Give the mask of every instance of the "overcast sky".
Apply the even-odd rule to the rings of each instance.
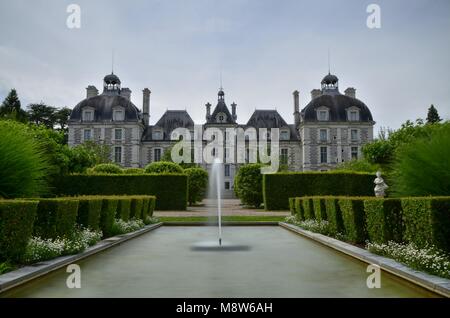
[[[42,101],[51,105],[73,107],[85,97],[85,88],[91,84],[102,90],[102,78],[111,71],[111,55],[115,52],[114,72],[120,77],[123,86],[132,89],[132,100],[137,107],[142,108],[142,88],[151,88],[151,123],[155,123],[166,109],[187,109],[196,123],[203,123],[205,115],[205,102],[215,104],[222,74],[227,105],[237,102],[238,122],[245,123],[255,109],[277,109],[288,123],[293,123],[292,91],[299,90],[302,109],[310,100],[310,90],[320,87],[320,81],[328,71],[327,52],[331,51],[331,71],[339,77],[341,93],[349,86],[357,88],[357,97],[369,106],[378,126],[397,128],[408,119],[425,118],[428,106],[433,103],[443,118],[450,119],[450,0],[393,0],[385,1],[343,0],[339,1],[259,0],[157,0],[150,1],[63,0],[0,0],[0,100],[4,98],[11,88],[16,88],[24,108],[29,103]],[[81,29],[70,29],[66,26],[67,6],[73,2],[81,6]],[[381,6],[381,29],[370,29],[366,26],[367,6],[375,2]]]

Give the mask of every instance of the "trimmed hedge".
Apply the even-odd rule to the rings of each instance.
[[[370,241],[376,243],[386,243],[389,241],[402,242],[403,236],[403,227],[401,200],[397,199],[392,199],[374,198],[370,199],[364,200],[364,207],[366,218],[367,233]]]
[[[78,197],[74,199],[79,201],[77,220],[77,223],[82,226],[93,230],[97,230],[99,229],[103,200],[101,197]]]
[[[446,251],[450,251],[450,197],[423,197],[419,198],[405,198],[401,200],[403,215],[403,219],[405,224],[404,239],[406,241],[415,243],[419,247],[423,247],[428,244],[432,244]]]
[[[127,197],[118,197],[118,203],[116,215],[115,217],[118,218],[122,219],[124,221],[128,221],[130,218],[131,207],[131,203],[132,199]]]
[[[188,185],[188,177],[183,174],[174,174],[154,175],[150,174],[138,175],[86,175],[77,174],[62,176],[56,180],[54,186],[54,194],[60,196],[99,195],[152,195],[156,196],[156,210],[186,210],[187,205]]]
[[[133,218],[138,219],[142,219],[143,212],[142,214],[143,206],[143,198],[141,197],[133,197],[132,199],[131,197],[131,202],[130,217]]]
[[[305,220],[304,211],[302,202],[302,198],[295,198],[294,203],[295,211],[298,219],[302,221]]]
[[[353,198],[339,198],[339,205],[342,215],[343,222],[345,230],[346,238],[351,242],[359,244],[364,243],[367,238],[365,222],[364,203],[364,198]]]
[[[266,210],[288,210],[289,206],[288,197],[315,196],[370,196],[374,195],[373,188],[373,181],[375,177],[371,174],[367,173],[349,172],[304,172],[300,173],[286,172],[287,173],[267,174],[263,174],[263,193],[264,205]]]
[[[296,198],[289,198],[289,209],[292,216],[296,216],[295,203]]]
[[[15,201],[11,200],[0,200],[0,261],[8,260],[15,261],[20,261],[22,256],[24,253],[28,242],[33,233],[33,225],[35,220],[38,203],[38,201],[19,200]]]
[[[118,198],[114,197],[104,197],[102,207],[100,221],[100,229],[102,230],[104,239],[105,238],[110,237],[112,234],[112,229],[115,219],[118,203]]]
[[[325,203],[325,199],[321,197],[316,197],[312,199],[313,201],[313,207],[315,219],[319,221],[327,220],[326,208]]]
[[[342,217],[342,212],[341,212],[337,197],[328,197],[326,198],[325,199],[325,208],[327,216],[327,219],[329,223],[331,233],[336,234],[338,233],[345,234],[345,230]]]
[[[43,238],[54,238],[66,236],[72,233],[77,220],[78,209],[79,201],[75,199],[59,198],[55,198],[53,199],[39,199],[39,201],[36,220],[34,226],[34,234]]]
[[[306,221],[306,219],[315,219],[314,210],[313,205],[312,198],[309,197],[305,197],[301,199],[302,205],[303,217]]]

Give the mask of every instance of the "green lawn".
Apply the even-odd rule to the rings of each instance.
[[[285,216],[223,216],[221,221],[244,222],[253,222],[272,221],[277,222],[284,221]],[[217,221],[217,217],[212,218],[206,217],[157,217],[162,222],[212,222]]]

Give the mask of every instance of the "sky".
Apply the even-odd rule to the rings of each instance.
[[[301,109],[310,101],[310,90],[320,87],[320,81],[328,72],[328,51],[331,72],[338,75],[341,93],[348,87],[355,87],[357,97],[369,107],[376,122],[376,132],[381,126],[395,129],[408,119],[425,118],[429,105],[434,104],[442,118],[450,120],[450,1],[446,0],[333,0],[310,1],[290,0],[130,0],[126,1],[100,0],[0,0],[0,101],[15,87],[24,107],[30,103],[44,102],[49,105],[72,108],[86,96],[85,87],[95,85],[101,92],[103,77],[112,71],[120,77],[123,86],[132,89],[132,102],[142,109],[142,90],[147,87],[151,90],[150,123],[155,123],[167,109],[186,109],[197,124],[205,121],[205,104],[209,102],[215,105],[221,77],[227,104],[237,103],[238,123],[246,123],[255,109],[277,109],[288,123],[293,123],[293,90],[300,90]],[[381,10],[381,28],[367,28],[367,6],[377,3]],[[66,10],[69,4],[78,4],[81,9],[81,28],[68,28],[66,22],[69,15]]]

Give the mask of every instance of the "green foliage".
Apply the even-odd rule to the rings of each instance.
[[[263,193],[265,210],[288,210],[288,197],[343,195],[358,196],[369,196],[373,195],[373,184],[374,176],[368,173],[352,172],[304,172],[268,174],[263,175]]]
[[[392,187],[391,192],[396,196],[429,196],[427,195],[441,196],[450,194],[450,121],[449,123],[427,126],[434,126],[432,133],[427,137],[417,138],[408,144],[403,146],[397,153],[395,162],[393,166]]]
[[[140,168],[125,168],[127,169],[123,169],[123,173],[126,174],[142,174],[144,173],[144,169]]]
[[[11,121],[0,120],[0,197],[10,198],[21,197],[30,197],[39,195],[45,193],[47,189],[46,179],[46,175],[49,169],[49,165],[46,159],[41,145],[33,136],[31,132],[26,125]]]
[[[38,104],[30,104],[27,106],[28,110],[28,116],[29,121],[37,125],[42,125],[49,129],[53,129],[55,121],[55,117],[54,116],[56,112],[56,108],[51,106],[46,105],[42,102]]]
[[[116,215],[116,218],[119,218],[125,222],[129,220],[131,211],[131,198],[129,197],[118,197],[118,203]]]
[[[369,162],[365,159],[360,159],[358,160],[353,160],[342,163],[338,165],[334,171],[340,171],[347,172],[351,171],[356,172],[363,172],[374,173],[380,170],[380,166],[377,164],[373,164]]]
[[[105,163],[110,163],[110,147],[106,145],[96,143],[92,141],[87,141],[82,144],[70,149],[69,157],[70,161],[69,168],[69,172],[74,173],[81,173],[85,172],[87,168],[93,167],[95,165]]]
[[[203,200],[205,196],[208,183],[208,175],[207,171],[202,168],[188,168],[183,171],[188,177],[188,183],[189,187],[188,192],[188,200],[190,206],[196,202]]]
[[[363,198],[339,198],[339,205],[342,215],[343,222],[347,239],[351,242],[359,244],[364,242],[367,238],[365,222],[364,203]]]
[[[1,275],[10,271],[14,270],[15,267],[8,261],[4,262],[0,262],[0,275]]]
[[[312,198],[308,197],[303,197],[301,201],[302,202],[302,206],[303,214],[305,220],[311,220],[315,219],[314,208]]]
[[[302,198],[296,198],[295,197],[294,202],[295,211],[297,219],[302,221],[305,220],[305,216],[303,207]]]
[[[425,197],[423,198],[405,198],[401,200],[402,204],[403,216],[405,226],[404,237],[404,241],[413,243],[419,247],[424,247],[431,245],[443,250],[450,251],[450,197]]]
[[[78,197],[76,198],[79,202],[77,220],[78,224],[86,228],[93,230],[99,230],[100,220],[102,208],[103,199],[100,197]]]
[[[96,165],[89,170],[89,173],[92,174],[121,174],[123,173],[122,169],[118,165],[110,163],[102,163],[104,164],[100,164]]]
[[[330,234],[335,235],[339,233],[344,234],[345,230],[341,212],[337,197],[326,197],[325,200],[325,208],[329,224]]]
[[[160,162],[155,162],[148,164],[145,168],[145,173],[164,174],[178,174],[183,173],[183,170],[181,166],[176,163],[171,162],[159,161]]]
[[[106,238],[112,236],[112,230],[114,222],[118,204],[118,198],[114,197],[104,197],[103,200],[102,208],[101,212],[100,225],[101,230],[103,233],[103,237]]]
[[[314,215],[316,220],[321,221],[326,221],[327,219],[326,208],[325,203],[325,199],[322,197],[315,197],[312,199],[313,205]]]
[[[39,199],[39,201],[36,220],[34,226],[34,234],[42,238],[51,238],[64,237],[69,235],[73,232],[77,218],[79,201],[72,198],[57,198],[53,199]]]
[[[257,163],[247,164],[240,167],[235,177],[235,184],[234,189],[237,196],[243,204],[259,208],[263,201],[262,190],[262,179],[261,168],[264,165]],[[288,197],[286,197],[286,210],[288,207]]]
[[[143,206],[143,197],[132,197],[131,200],[130,214],[130,218],[140,219],[144,219],[142,218],[143,212],[142,214]]]
[[[124,234],[136,231],[140,229],[145,225],[143,221],[141,220],[132,219],[128,221],[124,221],[123,219],[116,219],[113,224],[112,231],[112,236]]]
[[[289,208],[291,215],[292,216],[296,216],[297,212],[296,214],[295,205],[295,199],[297,198],[289,198]]]
[[[431,124],[440,122],[442,120],[439,115],[437,110],[434,106],[433,103],[428,110],[427,117],[426,121],[427,121],[428,124]]]
[[[16,89],[11,89],[8,95],[3,102],[0,107],[0,119],[8,119],[25,123],[27,122],[27,114],[21,107],[21,103],[18,97]]]
[[[68,196],[91,195],[153,195],[157,197],[156,206],[156,210],[186,210],[187,203],[188,177],[183,174],[153,175],[149,174],[139,175],[79,175],[76,174],[72,175],[62,176],[54,183],[54,194],[61,196],[68,195]]]
[[[34,223],[36,215],[36,211],[38,203],[37,201],[19,200],[14,201],[6,200],[0,200],[0,262],[5,260],[20,261],[25,252],[28,241],[31,237]]]
[[[402,216],[401,201],[397,199],[391,199],[373,198],[364,200],[364,207],[366,219],[367,233],[371,242],[380,243],[386,243],[390,241],[401,242],[403,238],[403,223]]]

